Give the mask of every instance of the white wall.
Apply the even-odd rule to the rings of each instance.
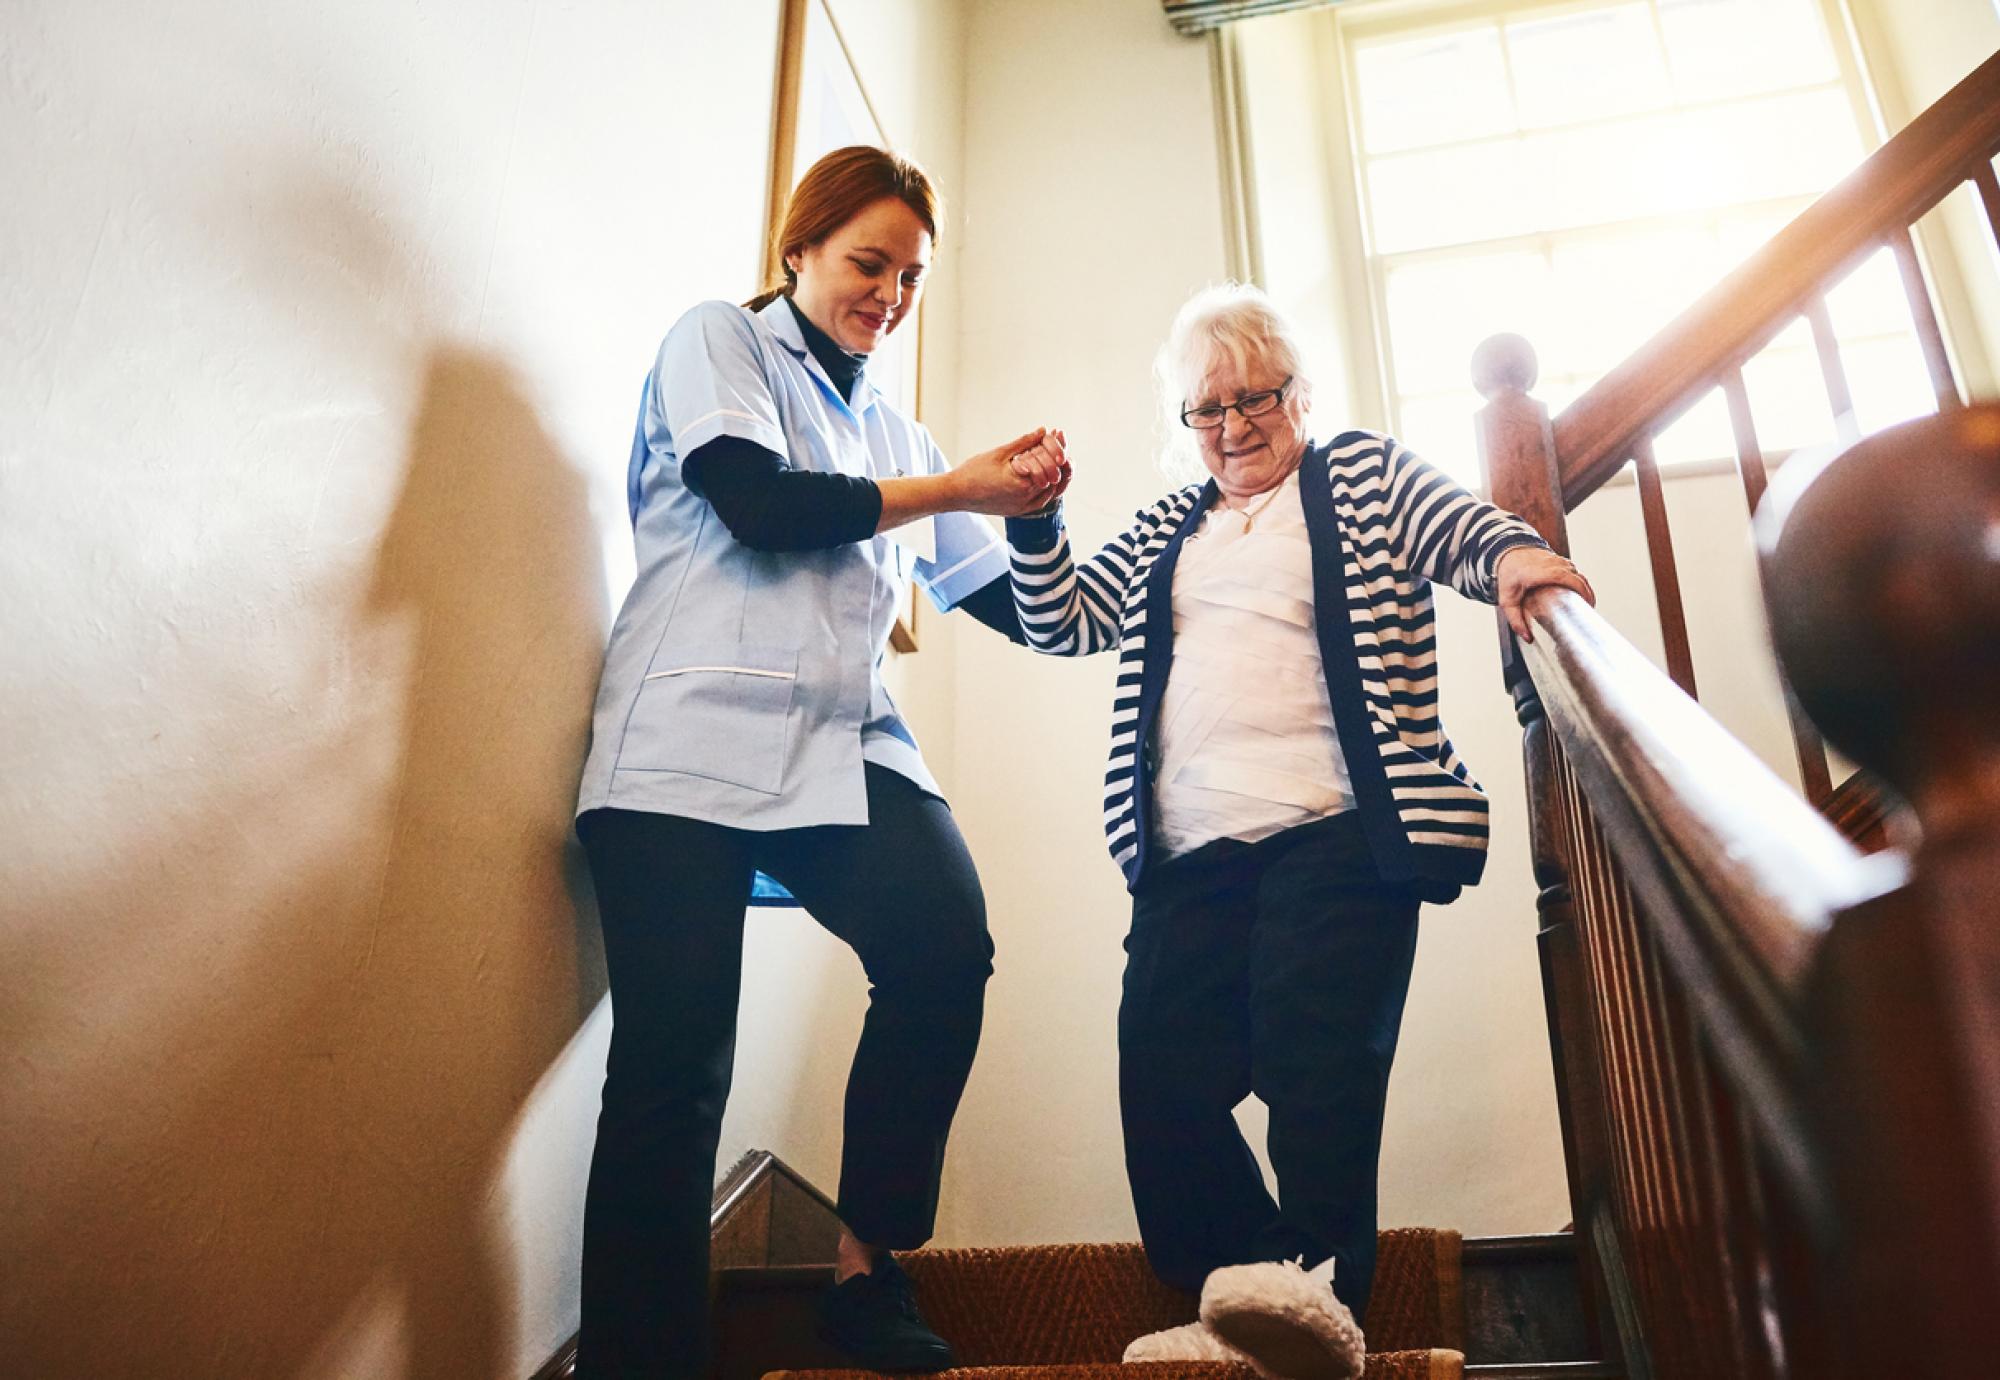
[[[0,315],[0,936],[10,995],[0,1006],[0,1350],[20,1373],[53,1376],[502,1376],[535,1370],[575,1325],[577,1226],[607,1024],[593,916],[567,827],[605,628],[632,568],[621,486],[638,381],[671,317],[700,297],[749,295],[760,257],[777,4],[437,2],[96,5],[22,0],[0,20],[0,162],[9,170]],[[908,145],[954,180],[962,41],[956,9],[915,0],[839,0],[877,103]],[[858,1020],[859,985],[845,952],[812,936],[790,945],[796,919],[757,924],[744,1067],[809,1063]],[[840,1080],[809,1068],[810,1094],[753,1075],[732,1114],[730,1149],[769,1143],[830,1179]],[[947,244],[930,403],[948,417],[954,330]]]
[[[1220,277],[1225,259],[1206,45],[1174,35],[1151,0],[1077,6],[1054,0],[996,0],[973,9],[965,181],[973,218],[966,257],[960,420],[969,438],[1045,419],[1065,426],[1079,473],[1067,507],[1080,547],[1108,539],[1165,486],[1155,467],[1151,356],[1185,294]],[[1117,1120],[1114,1029],[1129,899],[1102,843],[1099,810],[1112,663],[1032,659],[975,629],[953,629],[958,681],[954,803],[983,872],[999,951],[984,1043],[953,1141],[943,1235],[955,1243],[1134,1237]],[[1427,911],[1391,1102],[1383,1168],[1383,1220],[1493,1231],[1552,1229],[1567,1219],[1533,941],[1532,901],[1519,822],[1518,737],[1499,687],[1490,615],[1445,599],[1446,716],[1500,805],[1490,881],[1453,908]],[[1261,1140],[1254,1103],[1245,1118]]]

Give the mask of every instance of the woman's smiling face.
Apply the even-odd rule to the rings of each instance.
[[[932,237],[917,214],[900,198],[889,196],[869,204],[817,244],[789,253],[785,260],[798,277],[791,297],[804,315],[843,348],[853,353],[870,354],[915,310],[931,259]]]
[[[1223,425],[1197,430],[1201,457],[1226,498],[1238,500],[1262,493],[1284,481],[1298,465],[1307,447],[1304,388],[1295,379],[1275,409],[1247,418],[1233,407],[1223,414]],[[1286,382],[1286,374],[1260,352],[1239,360],[1219,353],[1202,382],[1185,401],[1188,408],[1234,403],[1247,394],[1277,389]]]

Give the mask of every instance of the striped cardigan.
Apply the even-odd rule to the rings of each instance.
[[[1307,453],[1299,483],[1310,543],[1318,641],[1333,718],[1372,855],[1384,879],[1412,881],[1427,900],[1448,900],[1483,871],[1488,831],[1486,798],[1444,733],[1438,710],[1434,617],[1429,584],[1442,580],[1469,597],[1493,603],[1496,558],[1512,546],[1544,543],[1524,522],[1477,499],[1392,439],[1352,430]],[[1036,651],[1063,656],[1120,650],[1103,813],[1110,850],[1133,888],[1150,863],[1152,738],[1172,659],[1172,580],[1180,546],[1219,494],[1213,480],[1170,493],[1138,514],[1133,526],[1080,566],[1074,564],[1060,514],[1008,520],[1012,587],[1023,630]]]

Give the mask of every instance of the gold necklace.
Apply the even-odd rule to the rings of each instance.
[[[1253,529],[1255,517],[1271,502],[1284,486],[1281,480],[1280,484],[1265,492],[1255,504],[1237,508],[1232,506],[1231,511],[1239,515],[1244,521],[1246,534]]]

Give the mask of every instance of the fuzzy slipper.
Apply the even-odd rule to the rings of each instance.
[[[1200,1302],[1200,1319],[1222,1341],[1248,1356],[1262,1372],[1292,1380],[1356,1380],[1366,1364],[1363,1333],[1349,1310],[1332,1292],[1333,1259],[1309,1272],[1292,1262],[1258,1263],[1217,1269],[1205,1281]]]
[[[1257,1364],[1253,1358],[1221,1339],[1202,1323],[1196,1322],[1144,1335],[1129,1344],[1122,1356],[1122,1362],[1195,1361],[1223,1361],[1248,1366],[1266,1380],[1281,1380]]]

